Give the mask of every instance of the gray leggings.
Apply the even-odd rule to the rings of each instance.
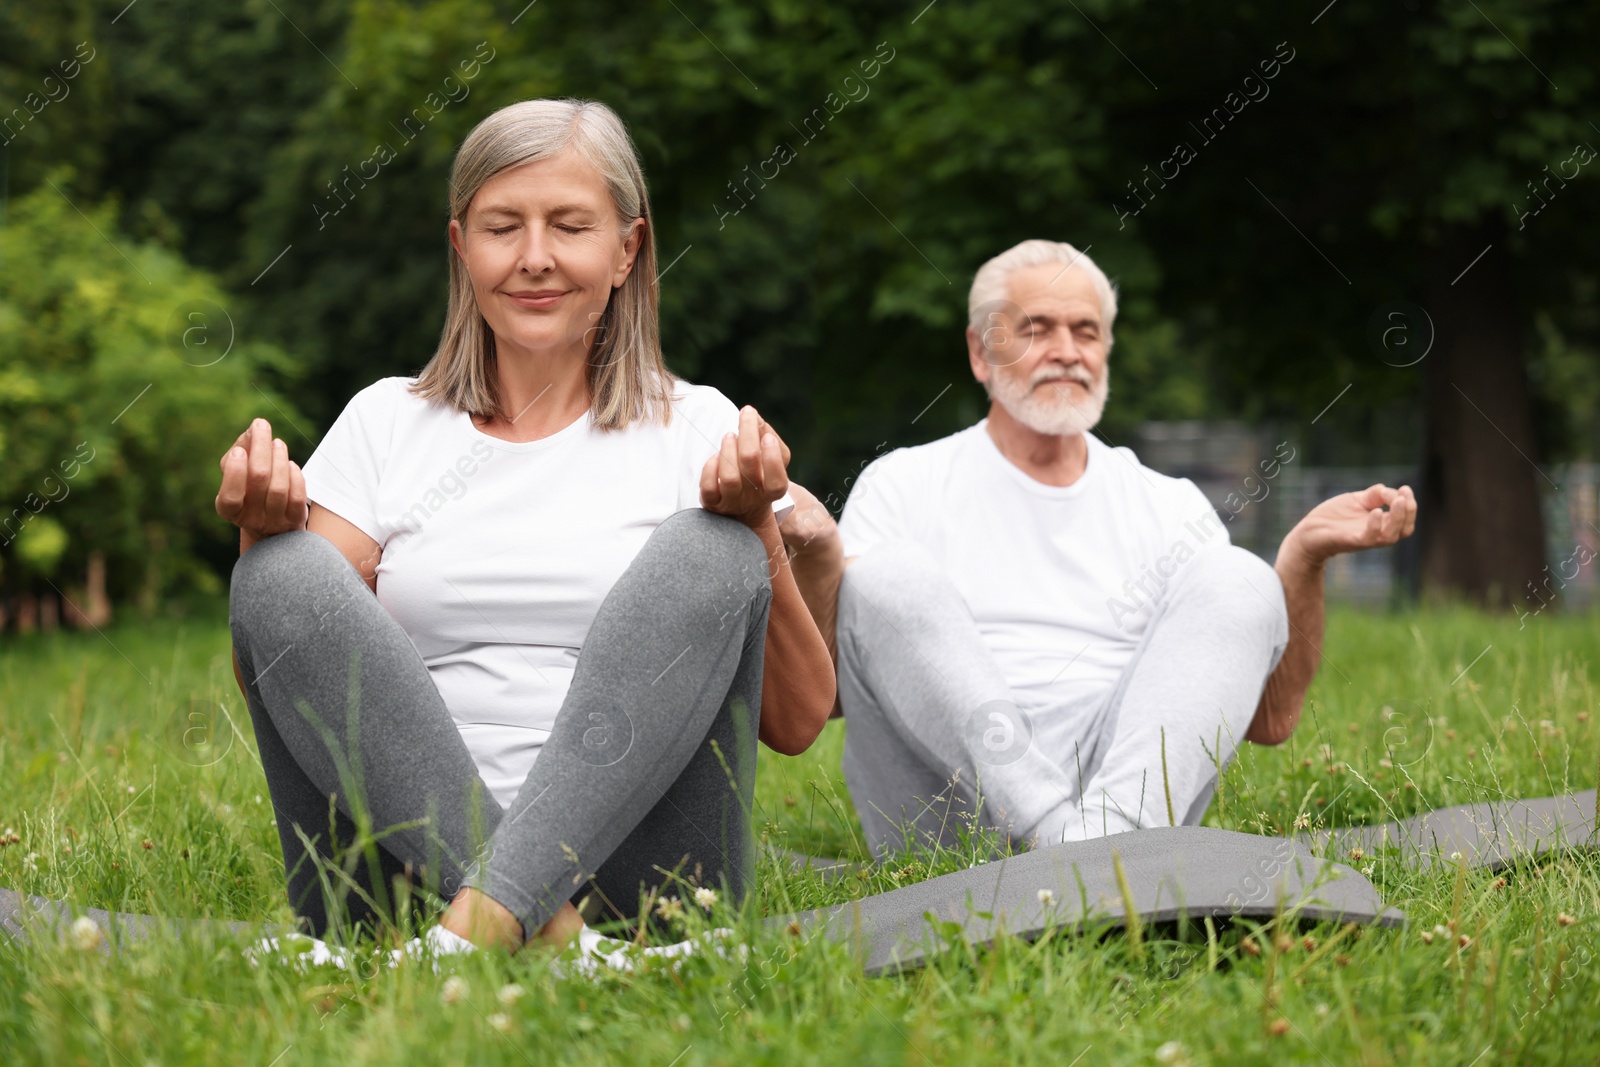
[[[1049,713],[1020,710],[960,593],[927,550],[912,541],[880,543],[850,565],[841,584],[838,611],[838,685],[847,726],[842,770],[873,853],[881,858],[910,843],[955,848],[969,819],[1008,834],[1019,843],[1079,840],[1169,823],[1199,824],[1219,777],[1247,730],[1266,683],[1288,643],[1288,623],[1281,583],[1269,564],[1232,545],[1204,550],[1179,567],[1114,689],[1070,742],[1057,747],[1035,743],[1035,722]]]
[[[230,624],[282,844],[291,907],[319,937],[340,919],[375,926],[391,919],[388,891],[396,875],[417,880],[446,901],[468,884],[508,907],[531,937],[564,903],[591,893],[610,917],[632,917],[644,892],[665,884],[664,870],[743,900],[754,875],[750,828],[765,637],[771,595],[765,550],[755,533],[732,518],[688,508],[662,522],[603,601],[578,657],[570,689],[536,763],[507,812],[490,795],[415,646],[336,548],[320,535],[301,530],[268,538],[243,554],[232,572]],[[365,849],[349,850],[360,820],[369,820]]]

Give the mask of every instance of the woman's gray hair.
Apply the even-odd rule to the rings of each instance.
[[[1009,277],[1015,270],[1047,264],[1060,264],[1063,270],[1069,267],[1083,271],[1093,282],[1099,301],[1107,354],[1111,350],[1117,306],[1116,290],[1104,272],[1087,256],[1070,244],[1031,238],[1020,243],[985,262],[976,273],[969,294],[969,326],[981,336],[992,324],[986,319],[1001,303],[1009,301]]]
[[[640,245],[629,276],[612,294],[596,326],[588,360],[592,425],[605,430],[624,428],[638,420],[669,422],[673,381],[660,351],[657,261],[645,179],[632,141],[619,115],[602,103],[573,99],[533,99],[509,105],[484,118],[462,142],[451,172],[449,215],[465,228],[469,205],[484,183],[505,170],[556,156],[569,148],[600,171],[625,234],[635,219],[645,219]],[[478,307],[467,267],[452,247],[447,315],[437,350],[411,389],[420,396],[442,400],[458,410],[494,418],[506,415],[496,384],[494,336]]]

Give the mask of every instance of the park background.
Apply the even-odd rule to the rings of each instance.
[[[87,908],[289,923],[278,827],[230,660],[225,594],[237,536],[213,511],[219,456],[253,416],[266,416],[302,460],[354,392],[381,376],[415,373],[433,352],[444,308],[446,183],[454,148],[480,118],[515,99],[562,94],[605,100],[631,125],[652,188],[667,361],[676,372],[759,406],[795,448],[794,475],[837,510],[864,465],[883,452],[970,426],[986,406],[964,360],[965,293],[978,264],[1024,237],[1067,239],[1103,265],[1122,292],[1103,438],[1201,483],[1238,541],[1269,557],[1282,530],[1319,497],[1381,479],[1418,487],[1422,526],[1402,547],[1338,564],[1323,658],[1302,725],[1282,747],[1245,745],[1220,782],[1207,827],[1277,837],[1385,821],[1451,805],[1591,790],[1600,764],[1600,613],[1594,612],[1600,342],[1596,0],[950,0],[875,1],[55,0],[0,8],[0,887]],[[739,925],[757,961],[701,955],[681,970],[559,981],[538,953],[476,954],[432,970],[249,968],[229,937],[155,938],[107,957],[52,940],[0,943],[0,1057],[22,1063],[366,1063],[761,1064],[1560,1064],[1600,1062],[1600,853],[1577,848],[1492,869],[1407,865],[1395,850],[1327,856],[1360,871],[1409,924],[1391,931],[1279,917],[1103,937],[1059,927],[1034,942],[959,943],[911,975],[866,980],[850,948],[745,922],[855,900],[984,863],[987,845],[869,860],[840,773],[841,721],[797,759],[762,753],[752,823],[762,845],[860,861],[857,877],[827,882],[764,851],[751,908],[689,914],[682,930]],[[1241,871],[1240,894],[1270,891]]]
[[[236,534],[213,513],[217,458],[253,416],[266,416],[302,462],[350,396],[377,377],[414,374],[434,352],[445,306],[447,168],[462,137],[491,110],[530,96],[570,95],[606,101],[630,124],[649,178],[660,267],[664,350],[674,371],[759,407],[794,447],[793,475],[838,511],[857,472],[884,450],[934,439],[978,420],[987,404],[964,362],[965,295],[976,266],[1024,237],[1063,239],[1090,253],[1121,289],[1110,403],[1099,435],[1168,472],[1193,476],[1229,520],[1233,539],[1271,558],[1281,533],[1318,498],[1382,479],[1417,487],[1422,526],[1402,548],[1338,562],[1333,595],[1379,605],[1458,599],[1532,614],[1594,601],[1600,396],[1596,170],[1598,5],[1537,0],[1294,3],[1059,0],[1041,3],[487,3],[480,0],[67,0],[0,11],[0,596],[7,630],[174,610],[224,593]]]

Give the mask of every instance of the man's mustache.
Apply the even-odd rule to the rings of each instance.
[[[1056,381],[1070,381],[1078,383],[1086,389],[1093,389],[1096,380],[1087,372],[1079,368],[1073,368],[1062,372],[1047,372],[1036,376],[1030,383],[1030,389],[1035,388],[1040,385]]]

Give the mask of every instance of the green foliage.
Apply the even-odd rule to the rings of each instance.
[[[296,406],[258,384],[263,371],[292,377],[296,363],[275,346],[243,336],[247,323],[226,310],[233,302],[214,280],[162,248],[132,240],[117,230],[115,206],[79,200],[69,172],[58,171],[15,204],[0,241],[0,456],[0,540],[36,573],[81,575],[90,549],[106,553],[115,597],[138,593],[147,608],[164,592],[181,592],[193,579],[215,592],[195,556],[204,545],[225,546],[232,529],[214,514],[218,457],[263,407],[282,418],[281,434],[292,436]]]
[[[986,258],[1023,237],[1054,236],[1088,248],[1119,285],[1122,307],[1105,436],[1120,443],[1143,418],[1236,417],[1306,423],[1349,384],[1349,394],[1316,426],[1308,457],[1394,462],[1419,450],[1426,364],[1396,369],[1375,358],[1364,335],[1372,312],[1397,298],[1422,303],[1487,242],[1513,261],[1510,321],[1527,341],[1539,461],[1597,454],[1587,382],[1600,358],[1600,276],[1585,242],[1600,223],[1592,164],[1529,217],[1530,192],[1582,142],[1598,146],[1593,5],[1517,0],[1472,4],[1343,0],[1324,12],[1238,0],[894,4],[801,4],[788,0],[505,5],[482,0],[254,0],[221,6],[201,0],[75,0],[0,12],[0,107],[18,102],[84,39],[98,50],[65,97],[38,114],[5,155],[12,191],[37,189],[52,165],[73,163],[85,198],[123,204],[116,227],[215,271],[234,315],[299,356],[304,376],[262,380],[293,391],[311,436],[376,377],[416,372],[434,351],[446,301],[445,187],[454,148],[480,118],[520,98],[569,95],[602,99],[624,115],[645,159],[661,266],[664,347],[673,369],[761,407],[794,446],[796,478],[837,502],[848,474],[885,449],[930,439],[977,420],[987,403],[966,368],[961,329],[970,274]],[[1296,56],[1212,142],[1194,131],[1283,42]],[[1131,192],[1184,139],[1200,151],[1138,214],[1123,218]],[[369,174],[379,145],[394,156]],[[1461,240],[1488,233],[1459,258]]]
[[[68,547],[69,537],[64,527],[53,516],[43,515],[28,522],[16,539],[16,558],[28,569],[47,576],[54,572],[59,561]]]

